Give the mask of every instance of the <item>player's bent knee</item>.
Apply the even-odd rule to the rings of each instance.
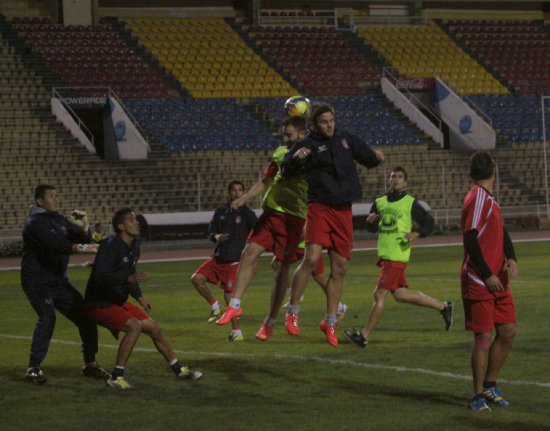
[[[149,335],[153,337],[159,336],[162,332],[162,329],[159,323],[150,318],[143,321],[142,322],[142,331]]]
[[[122,329],[123,331],[128,332],[141,332],[142,328],[141,322],[137,319],[136,318],[132,318],[127,321]]]

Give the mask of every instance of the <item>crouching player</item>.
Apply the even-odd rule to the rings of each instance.
[[[160,326],[143,311],[126,300],[130,294],[148,313],[152,308],[151,302],[144,298],[138,283],[148,281],[148,273],[135,271],[140,254],[139,244],[137,238],[140,232],[139,224],[131,208],[124,208],[114,214],[112,224],[116,234],[102,241],[92,268],[86,291],[87,312],[90,320],[110,330],[117,340],[120,331],[125,332],[119,346],[115,367],[111,377],[107,382],[109,386],[124,389],[132,387],[124,378],[124,371],[130,355],[139,337],[142,332],[151,337],[156,348],[164,357],[178,378],[195,380],[201,377],[202,373],[181,365]]]

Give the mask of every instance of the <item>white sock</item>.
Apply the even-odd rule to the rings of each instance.
[[[213,311],[221,308],[220,304],[217,300],[215,303],[211,305],[211,310]]]
[[[240,308],[241,303],[241,299],[231,298],[229,304],[232,308],[236,309]]]
[[[238,336],[242,336],[242,330],[240,329],[233,329],[232,332],[232,334],[234,334]]]
[[[263,321],[267,324],[272,328],[275,326],[276,320],[276,319],[268,317]]]

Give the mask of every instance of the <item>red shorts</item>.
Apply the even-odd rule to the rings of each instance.
[[[348,260],[350,259],[353,242],[353,229],[351,204],[332,206],[317,202],[308,204],[306,228],[305,238],[306,244],[315,244],[320,245],[326,249],[333,249],[340,255]]]
[[[377,288],[385,289],[390,291],[394,291],[401,287],[408,287],[408,285],[405,276],[405,271],[407,264],[403,262],[392,261],[388,260],[380,259],[377,264],[381,269],[377,284]]]
[[[305,253],[305,250],[302,248],[297,248],[292,259],[291,263],[293,263],[302,260]],[[324,272],[323,256],[321,255],[317,263],[317,265],[314,271],[313,270],[313,274],[323,274]]]
[[[237,272],[239,266],[239,262],[234,262],[222,263],[218,262],[212,257],[203,263],[195,272],[195,274],[200,274],[204,275],[209,283],[217,285],[219,282],[221,288],[227,293],[232,293],[234,288],[234,283]]]
[[[265,209],[255,225],[247,240],[257,244],[272,252],[279,261],[291,262],[295,251],[302,239],[305,220],[297,216],[270,209]]]
[[[122,306],[114,305],[102,308],[103,307],[91,307],[86,310],[87,315],[90,320],[110,330],[113,335],[118,339],[118,334],[123,328],[127,321],[133,318],[140,320],[145,320],[150,318],[146,313],[136,306],[129,302],[125,302]]]
[[[465,318],[465,328],[467,330],[479,333],[491,333],[495,324],[516,324],[515,305],[511,295],[507,295],[485,300],[479,300],[463,299]]]

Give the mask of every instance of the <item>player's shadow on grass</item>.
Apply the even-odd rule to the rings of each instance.
[[[219,373],[221,378],[228,380],[232,384],[243,384],[261,387],[265,384],[266,379],[272,379],[279,382],[283,380],[287,383],[298,384],[307,384],[307,379],[301,378],[298,374],[289,372],[288,368],[276,365],[277,358],[269,359],[265,366],[244,359],[240,360],[222,358],[224,359],[209,359],[192,361],[194,368],[203,370],[206,377],[208,372]]]
[[[360,394],[366,398],[372,397],[380,398],[387,397],[390,401],[394,402],[399,399],[416,402],[427,402],[440,405],[448,405],[465,407],[466,403],[465,399],[448,393],[443,393],[434,391],[411,389],[404,386],[398,387],[394,387],[370,383],[372,382],[359,382],[339,379],[332,382],[332,384],[342,390]]]

